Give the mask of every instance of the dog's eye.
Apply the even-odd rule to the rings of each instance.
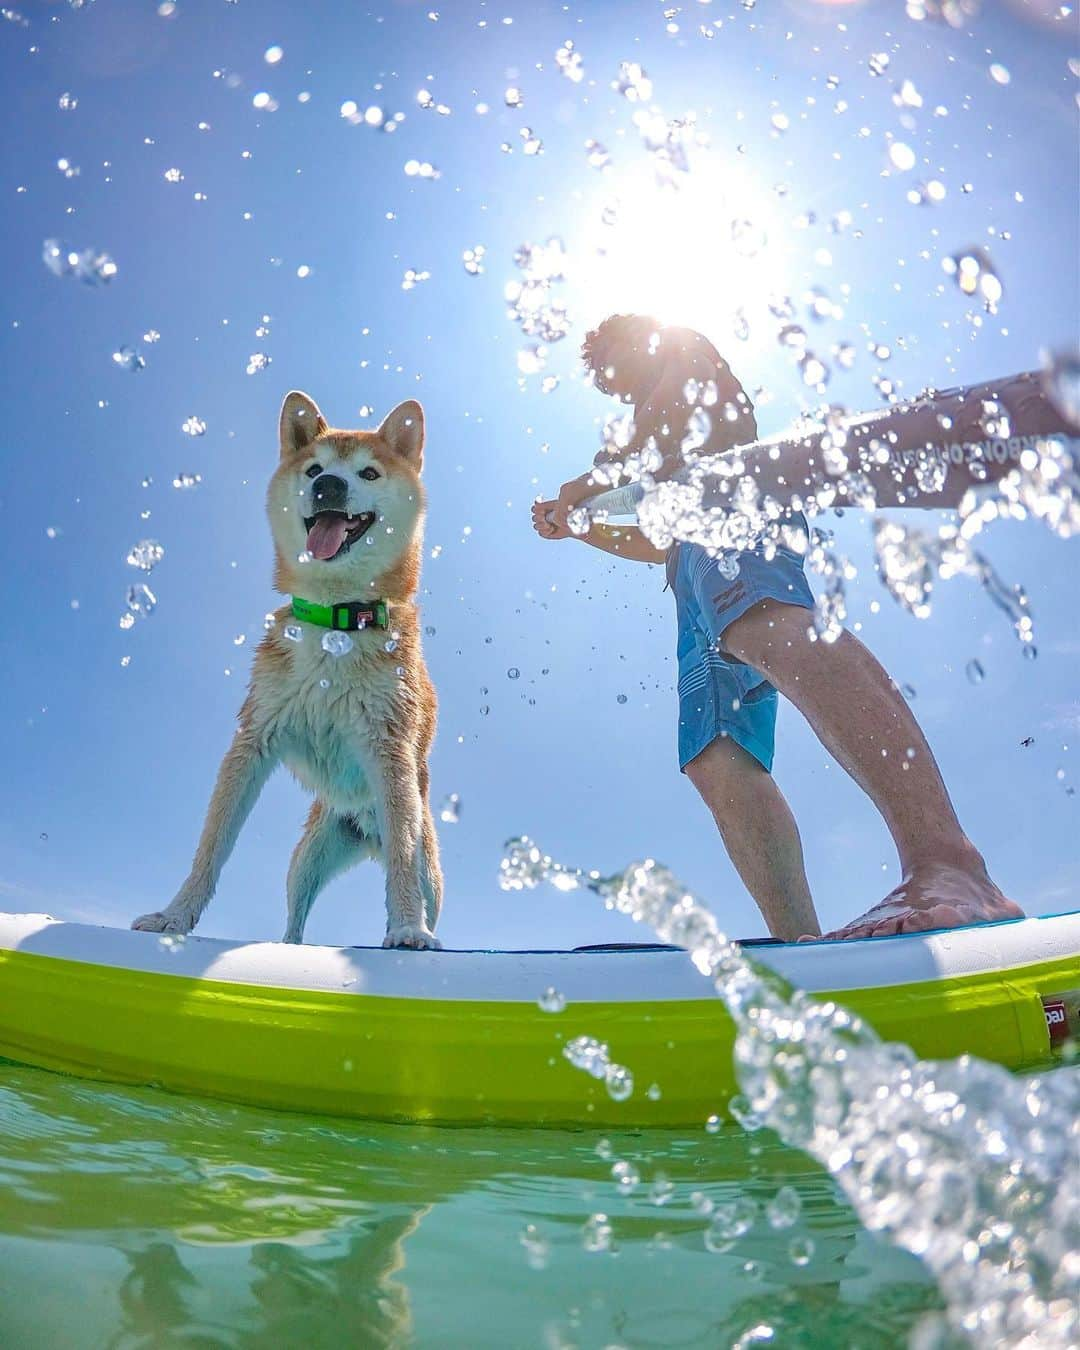
[[[359,476],[368,481],[373,481],[378,479],[381,475],[373,466],[368,466],[359,471]]]
[[[322,466],[316,463],[308,467],[305,474],[310,478],[314,478],[320,475],[323,471]]]

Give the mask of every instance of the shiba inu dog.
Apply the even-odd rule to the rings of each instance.
[[[192,930],[209,902],[239,832],[272,770],[283,762],[316,796],[288,872],[286,942],[300,943],[312,903],[329,879],[363,858],[378,858],[385,866],[387,923],[384,947],[439,948],[434,931],[441,904],[442,880],[431,808],[427,759],[436,723],[436,698],[422,657],[416,604],[425,498],[420,476],[424,438],[423,408],[411,399],[394,408],[376,432],[331,430],[314,401],[295,390],[285,397],[280,419],[280,461],[270,481],[267,505],[275,548],[274,588],[292,596],[257,649],[248,695],[239,714],[239,728],[221,766],[190,874],[165,910],[137,917],[132,928],[184,935]]]

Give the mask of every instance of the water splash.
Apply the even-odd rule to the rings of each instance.
[[[1018,584],[1011,587],[1003,581],[986,557],[971,547],[957,526],[943,525],[934,531],[905,525],[895,521],[876,520],[873,527],[873,540],[879,575],[890,594],[907,612],[920,619],[930,616],[932,590],[936,578],[947,579],[960,575],[970,576],[978,582],[993,603],[1007,615],[1019,640],[1025,644],[1033,643],[1034,631],[1028,599],[1023,587]]]
[[[563,241],[557,237],[550,237],[545,244],[524,243],[515,253],[514,262],[523,278],[507,283],[503,293],[508,305],[508,315],[526,336],[540,339],[546,343],[559,341],[566,337],[570,324],[565,301],[553,294],[554,286],[565,279],[567,262]]]
[[[750,1109],[786,1143],[811,1155],[831,1173],[866,1226],[920,1258],[938,1280],[952,1330],[979,1346],[994,1344],[1068,1350],[1080,1330],[1074,1294],[1080,1274],[1080,1072],[1067,1066],[1050,1075],[1021,1077],[969,1056],[946,1063],[919,1060],[907,1046],[882,1042],[868,1025],[837,1003],[817,1001],[750,960],[718,930],[714,917],[665,867],[648,859],[608,878],[559,865],[526,838],[510,840],[500,867],[500,884],[507,890],[525,890],[547,880],[562,890],[588,889],[606,905],[652,928],[659,940],[682,946],[725,1004],[736,1026],[735,1070]],[[743,1218],[727,1215],[721,1220],[728,1240]],[[810,1260],[802,1246],[792,1260]]]

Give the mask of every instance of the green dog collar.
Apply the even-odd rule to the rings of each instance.
[[[294,596],[291,603],[292,613],[298,619],[327,628],[353,631],[373,627],[385,629],[389,628],[389,604],[381,599],[366,601],[353,601],[330,605],[322,605]]]

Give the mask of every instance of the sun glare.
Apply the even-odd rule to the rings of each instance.
[[[739,170],[710,158],[682,176],[678,187],[658,184],[651,164],[605,176],[604,190],[590,205],[578,248],[570,247],[577,311],[587,326],[611,312],[646,311],[665,323],[683,324],[710,333],[738,330],[740,311],[760,308],[771,294],[786,289],[785,255],[779,243],[780,223],[770,199]]]

